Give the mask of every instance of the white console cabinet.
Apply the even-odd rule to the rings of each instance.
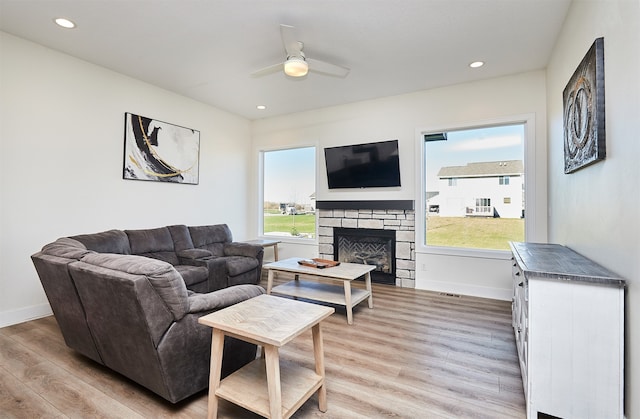
[[[513,258],[513,324],[525,395],[528,419],[537,419],[540,413],[566,419],[577,418],[623,418],[624,350],[624,280],[590,260],[561,245],[510,242]]]

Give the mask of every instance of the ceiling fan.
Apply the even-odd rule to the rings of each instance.
[[[303,52],[304,43],[298,40],[293,26],[281,24],[280,27],[282,41],[286,52],[286,58],[284,62],[269,66],[251,73],[251,77],[258,77],[283,70],[286,75],[293,77],[303,77],[310,71],[343,78],[349,74],[350,69],[345,67],[319,60],[307,57]]]

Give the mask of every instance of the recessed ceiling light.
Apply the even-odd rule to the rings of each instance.
[[[266,105],[258,105],[255,107],[259,110],[265,110],[267,108]]]
[[[468,65],[472,68],[478,68],[483,66],[484,64],[484,62],[482,61],[476,61],[471,63]]]
[[[70,20],[69,20],[65,18],[55,18],[54,21],[56,24],[64,28],[71,29],[75,28],[76,24]]]

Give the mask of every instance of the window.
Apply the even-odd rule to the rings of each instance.
[[[314,238],[316,230],[315,205],[315,171],[316,156],[315,147],[296,148],[261,152],[262,164],[262,194],[263,198],[262,221],[262,234],[266,236],[275,236],[297,238]]]
[[[422,204],[425,219],[424,244],[429,247],[486,250],[509,250],[508,241],[525,241],[525,194],[524,141],[526,124],[509,124],[426,134],[421,138],[424,142],[422,161],[424,172],[425,200]]]
[[[475,211],[474,215],[490,216],[493,214],[493,210],[491,206],[491,199],[489,198],[478,198],[477,200],[476,198]]]

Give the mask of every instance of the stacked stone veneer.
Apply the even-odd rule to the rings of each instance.
[[[356,210],[348,209],[328,209],[319,211],[318,237],[319,245],[320,258],[333,259],[334,253],[334,242],[333,231],[334,227],[343,228],[360,228],[373,229],[396,230],[396,286],[411,288],[415,288],[415,210],[394,210],[360,209]]]

